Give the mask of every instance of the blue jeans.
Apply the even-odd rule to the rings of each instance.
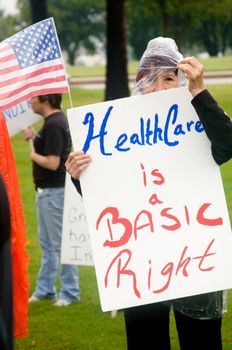
[[[41,266],[37,279],[36,287],[36,291],[32,294],[41,299],[45,298],[50,299],[61,298],[70,301],[79,301],[80,297],[78,273],[77,265],[60,264],[60,279],[61,289],[59,295],[57,295],[56,288],[56,278],[58,274],[61,246],[63,211],[64,199],[64,187],[61,188],[52,188],[38,189],[36,195],[36,200],[38,223],[38,227],[39,241],[42,249]]]

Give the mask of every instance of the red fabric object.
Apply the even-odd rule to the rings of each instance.
[[[0,115],[0,172],[4,180],[6,187],[10,204],[11,220],[11,248],[13,268],[13,299],[14,321],[14,338],[20,338],[28,335],[28,294],[29,290],[28,273],[27,269],[28,267],[29,258],[26,251],[26,227],[21,200],[18,180],[16,166],[11,144],[5,120],[1,112]]]

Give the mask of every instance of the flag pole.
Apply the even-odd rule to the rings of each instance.
[[[53,23],[55,32],[56,32],[57,42],[59,47],[61,58],[63,64],[66,80],[68,87],[68,92],[70,104],[71,108],[73,108],[73,106],[70,90],[69,82],[67,77],[67,73],[63,58],[63,57],[60,45],[58,38],[57,32],[55,24],[54,19],[52,16],[51,19]]]
[[[70,90],[69,88],[68,92],[70,104],[71,108],[73,108],[72,100]]]
[[[65,67],[66,81],[67,79],[68,89],[68,94],[71,108],[73,108],[73,105],[71,95],[69,81],[67,77],[66,69]]]

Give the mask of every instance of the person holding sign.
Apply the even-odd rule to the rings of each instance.
[[[36,289],[28,301],[33,302],[46,299],[56,299],[57,295],[55,286],[58,269],[58,261],[60,257],[64,198],[65,174],[65,168],[64,164],[71,148],[71,140],[66,118],[60,108],[62,98],[62,94],[51,94],[32,97],[30,101],[33,111],[43,116],[44,123],[37,135],[31,127],[24,130],[25,139],[31,143],[32,150],[30,156],[33,166],[33,175],[36,192],[36,199],[39,230],[39,240],[42,250],[41,266],[37,280]],[[73,302],[80,301],[80,296],[78,278],[78,271],[76,265],[61,264],[60,274],[61,288],[58,299],[54,305],[57,306],[66,306]]]
[[[205,349],[218,350],[222,349],[221,329],[223,309],[222,295],[223,291],[210,293],[139,306],[124,309],[128,350],[141,349],[148,346],[158,350],[170,350],[169,319],[171,307],[173,308],[179,340],[181,350]],[[206,133],[211,143],[212,154],[217,164],[221,164],[232,158],[232,122],[205,88],[203,77],[204,69],[202,64],[194,57],[183,58],[176,45],[175,41],[170,38],[159,37],[150,41],[140,61],[133,94],[145,94],[179,87],[188,84],[189,90],[193,97],[192,103],[204,127]],[[82,193],[79,181],[82,172],[87,168],[91,161],[91,156],[81,151],[71,152],[66,162],[66,169],[70,175],[79,193]]]

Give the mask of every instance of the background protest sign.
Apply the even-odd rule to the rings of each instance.
[[[7,125],[8,131],[10,137],[13,136],[24,129],[36,123],[43,118],[40,115],[36,114],[32,111],[30,103],[28,101],[24,101],[2,112],[5,119]]]
[[[63,218],[62,237],[61,260],[62,264],[73,264],[91,266],[93,265],[93,257],[91,249],[90,240],[86,219],[85,211],[82,198],[78,193],[75,188],[73,184],[69,175],[67,173],[66,178],[65,188],[64,211]]]
[[[230,224],[220,170],[212,158],[209,141],[191,104],[191,96],[186,87],[176,89],[80,107],[68,110],[68,116],[74,149],[82,149],[92,155],[92,162],[81,178],[81,183],[91,241],[100,296],[103,311],[118,309],[213,291],[232,288],[231,268],[232,264],[232,238]]]

